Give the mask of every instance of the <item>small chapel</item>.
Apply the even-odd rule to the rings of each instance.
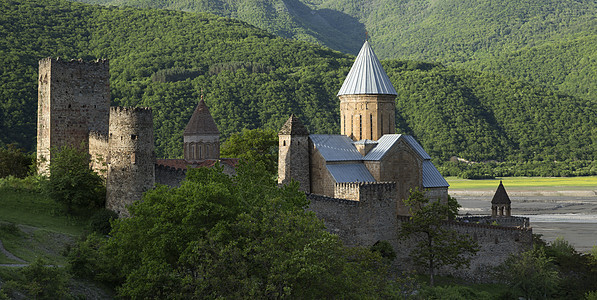
[[[340,100],[340,120],[341,134],[310,134],[299,118],[292,114],[279,131],[279,147],[278,180],[279,184],[285,184],[293,180],[299,182],[301,190],[307,193],[324,196],[358,201],[361,196],[357,188],[351,191],[349,183],[357,183],[361,187],[367,184],[393,183],[392,194],[396,204],[397,215],[408,215],[408,211],[402,200],[408,198],[411,190],[418,189],[424,192],[429,199],[439,199],[447,202],[449,185],[433,164],[430,157],[412,135],[396,134],[395,115],[395,100],[397,93],[390,80],[368,42],[366,40],[337,95]]]

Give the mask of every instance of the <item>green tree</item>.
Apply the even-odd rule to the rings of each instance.
[[[417,189],[411,192],[411,195],[404,202],[409,209],[411,216],[409,221],[402,223],[399,233],[400,239],[414,239],[417,241],[414,248],[410,255],[416,265],[426,268],[428,270],[430,278],[430,285],[434,286],[434,275],[436,270],[443,266],[452,266],[456,268],[469,265],[471,256],[475,254],[478,250],[478,245],[470,236],[461,234],[453,230],[448,229],[444,226],[446,220],[452,219],[456,216],[459,205],[454,198],[449,197],[447,203],[442,203],[438,200],[434,201],[429,201],[422,192]]]
[[[271,174],[275,176],[277,173],[278,137],[276,131],[269,129],[261,129],[244,129],[239,133],[234,133],[226,140],[221,149],[221,156],[228,157],[239,158],[250,164],[254,164],[258,162],[262,162],[266,166],[266,170]]]
[[[515,255],[510,256],[498,269],[498,275],[510,286],[518,291],[527,299],[549,299],[557,290],[560,279],[558,272],[551,258],[547,257],[543,248],[538,248]]]
[[[9,144],[4,148],[0,148],[0,179],[9,176],[13,176],[19,178],[23,178],[27,175],[29,171],[33,161],[31,156],[26,154],[22,149],[18,148],[13,144]]]
[[[103,207],[105,202],[105,186],[102,178],[91,169],[89,165],[89,155],[77,148],[66,146],[59,149],[55,148],[51,149],[53,156],[49,169],[50,175],[45,187],[46,192],[51,199],[63,205],[67,213],[72,214],[88,214],[95,210]]]
[[[316,298],[358,298],[382,292],[386,276],[381,257],[367,249],[343,247],[338,237],[325,231],[322,222],[305,209],[308,202],[304,194],[298,191],[297,184],[279,188],[261,162],[254,165],[241,164],[235,177],[226,176],[219,167],[212,169],[204,168],[189,170],[185,181],[177,188],[159,187],[146,193],[142,201],[137,202],[129,208],[132,217],[114,221],[111,236],[103,250],[111,262],[107,267],[119,281],[118,295],[129,298],[280,298],[287,297],[311,299]]]

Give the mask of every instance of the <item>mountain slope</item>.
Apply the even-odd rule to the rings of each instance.
[[[204,11],[242,20],[280,36],[319,43],[346,53],[356,54],[367,30],[380,58],[423,60],[441,62],[445,64],[477,70],[485,70],[526,80],[549,87],[553,87],[584,98],[597,101],[597,85],[591,83],[597,79],[597,43],[588,43],[575,55],[575,59],[567,59],[567,53],[562,53],[561,47],[571,48],[577,46],[576,39],[597,41],[597,2],[590,0],[526,0],[522,1],[458,0],[431,1],[423,0],[216,0],[80,0],[86,2],[193,11]],[[566,59],[565,63],[552,60],[543,61],[542,56]],[[539,53],[538,57],[521,53]],[[546,67],[536,68],[537,64]]]
[[[92,6],[64,1],[0,0],[0,33],[5,39],[0,39],[0,144],[15,142],[32,150],[35,145],[37,89],[37,61],[46,56],[87,59],[109,58],[111,68],[111,89],[113,105],[153,107],[157,157],[177,157],[182,155],[182,132],[201,94],[205,94],[206,101],[224,138],[244,128],[269,127],[277,130],[292,112],[298,115],[312,133],[339,133],[339,111],[337,93],[353,61],[353,57],[318,46],[276,37],[242,22],[210,15],[161,10]],[[509,78],[483,73],[455,69],[436,64],[392,60],[383,63],[399,94],[397,100],[397,121],[400,132],[414,134],[433,157],[444,161],[453,155],[473,160],[497,159],[502,160],[535,160],[596,159],[597,147],[597,104]]]

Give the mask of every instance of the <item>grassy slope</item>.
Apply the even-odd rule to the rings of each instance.
[[[4,248],[16,256],[28,262],[32,261],[39,257],[43,258],[52,263],[63,265],[67,262],[63,254],[66,246],[74,242],[77,237],[83,234],[87,226],[85,220],[78,220],[59,214],[60,208],[56,203],[38,193],[29,191],[17,191],[6,188],[0,188],[0,238],[3,242]],[[0,263],[20,263],[10,260],[4,255],[0,255]]]

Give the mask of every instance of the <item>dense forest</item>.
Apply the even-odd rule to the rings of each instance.
[[[597,2],[590,0],[506,0],[502,1],[480,0],[476,1],[454,0],[437,1],[413,0],[272,0],[265,1],[237,0],[78,0],[90,3],[204,12],[240,19],[279,36],[318,43],[346,53],[356,54],[367,31],[381,59],[403,59],[433,61],[448,65],[480,71],[485,70],[526,80],[586,99],[597,100],[597,85],[593,84],[597,78],[597,22]]]
[[[35,146],[38,60],[46,56],[85,59],[110,58],[112,105],[153,107],[157,157],[180,157],[182,153],[182,132],[202,92],[224,139],[244,128],[267,128],[277,130],[292,112],[297,114],[312,133],[339,133],[338,100],[335,96],[355,57],[307,43],[280,38],[242,22],[209,14],[146,9],[95,6],[63,1],[1,0],[0,22],[0,96],[0,145],[15,143],[31,151]],[[399,95],[396,102],[398,131],[414,135],[438,162],[457,156],[474,161],[491,160],[528,161],[595,160],[597,151],[597,103],[557,92],[541,86],[489,73],[461,70],[434,63],[390,60],[382,62]]]

